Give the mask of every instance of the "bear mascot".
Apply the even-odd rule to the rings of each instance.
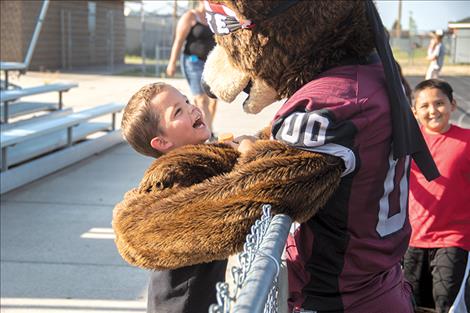
[[[286,245],[290,310],[313,312],[407,313],[413,311],[409,286],[404,280],[399,263],[407,247],[410,233],[407,211],[408,175],[412,157],[429,180],[437,177],[438,173],[411,113],[383,27],[372,0],[285,1],[267,0],[206,1],[207,20],[215,35],[217,45],[208,57],[203,74],[203,85],[209,94],[230,103],[243,91],[247,96],[243,104],[245,111],[255,114],[278,99],[287,99],[274,117],[268,133],[262,132],[250,151],[240,156],[238,152],[223,143],[181,147],[156,160],[146,173],[138,188],[129,191],[115,209],[113,223],[119,253],[131,264],[149,269],[172,269],[224,259],[242,249],[245,237],[254,221],[261,216],[261,204],[271,203],[273,213],[287,214],[295,221]]]

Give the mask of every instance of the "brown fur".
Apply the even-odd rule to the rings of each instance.
[[[272,205],[274,213],[286,213],[299,222],[305,221],[315,214],[317,210],[323,206],[339,182],[343,164],[335,157],[297,150],[277,142],[260,140],[255,145],[254,150],[240,159],[231,172],[226,173],[237,153],[222,145],[207,148],[203,145],[176,150],[166,158],[159,158],[147,171],[139,188],[127,193],[123,201],[116,206],[114,214],[113,225],[116,235],[116,243],[120,253],[129,263],[149,269],[168,269],[226,258],[230,255],[241,250],[245,237],[254,221],[260,217],[262,204],[268,203]],[[195,156],[204,155],[203,161],[205,165],[211,164],[212,169],[196,179],[191,178],[194,169]],[[164,181],[169,183],[164,188],[148,190],[148,186],[154,186],[153,181],[158,182]],[[176,173],[176,175],[169,177],[167,173]],[[205,181],[197,182],[205,176]],[[196,184],[188,184],[188,179]]]
[[[225,36],[216,36],[217,45],[225,51],[226,60],[221,60],[224,54],[217,54],[216,59],[209,57],[206,64],[204,79],[211,89],[212,93],[226,101],[232,101],[236,95],[232,94],[226,98],[227,90],[234,88],[238,90],[245,88],[247,76],[252,81],[255,94],[250,94],[251,100],[244,106],[248,112],[256,113],[275,100],[290,97],[301,87],[325,70],[338,65],[347,58],[366,56],[374,49],[373,35],[365,14],[365,2],[361,0],[327,0],[301,1],[284,12],[267,20],[265,15],[280,2],[272,0],[225,0],[219,1],[239,14],[241,18],[254,21],[256,26],[251,29],[239,30]],[[223,86],[219,83],[225,79],[219,70],[211,76],[208,70],[218,68],[222,64],[229,64],[246,75],[238,87],[236,82],[230,81],[230,85]],[[256,96],[275,91],[275,97],[269,100]]]
[[[337,65],[346,58],[363,56],[369,54],[373,49],[373,40],[365,14],[364,0],[329,0],[301,1],[286,12],[267,20],[262,16],[278,5],[278,1],[268,0],[263,1],[243,0],[227,1],[223,0],[224,4],[238,12],[243,18],[252,20],[256,22],[256,26],[250,30],[242,30],[226,36],[216,36],[217,41],[228,53],[233,63],[244,72],[248,72],[251,77],[261,78],[277,91],[280,99],[292,96],[299,88],[309,82],[317,75],[326,69]]]

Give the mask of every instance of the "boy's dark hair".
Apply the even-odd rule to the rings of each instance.
[[[417,85],[416,86],[413,91],[413,106],[415,105],[416,97],[417,94],[421,91],[425,89],[431,88],[435,88],[440,90],[447,96],[451,103],[453,100],[453,90],[449,83],[445,81],[438,79],[429,79],[421,82]]]
[[[150,143],[153,138],[161,134],[160,125],[160,117],[158,111],[153,107],[152,102],[153,98],[165,88],[170,85],[162,82],[158,82],[144,86],[132,96],[124,110],[121,123],[122,134],[126,141],[138,152],[145,155],[153,157],[158,157],[162,155],[162,153],[151,146]]]

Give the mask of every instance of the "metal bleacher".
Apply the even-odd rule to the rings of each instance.
[[[16,71],[24,74],[27,70],[40,32],[41,26],[47,11],[49,0],[44,0],[24,63],[12,62],[0,62],[0,69],[3,75],[0,93],[0,143],[1,151],[0,194],[4,193],[42,177],[106,149],[122,141],[120,130],[116,129],[116,115],[124,108],[123,104],[111,103],[76,112],[69,108],[63,109],[63,93],[79,86],[75,82],[61,82],[25,88],[12,85],[9,80],[9,72]],[[23,101],[22,98],[52,92],[58,92],[58,102]],[[43,111],[42,115],[31,114]],[[102,118],[108,114],[110,118]]]

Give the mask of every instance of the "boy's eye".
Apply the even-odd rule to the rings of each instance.
[[[186,105],[187,103],[189,106],[190,103],[188,99],[186,99],[185,103],[186,101]]]
[[[179,115],[181,112],[182,111],[181,108],[177,108],[175,111],[175,116]]]

